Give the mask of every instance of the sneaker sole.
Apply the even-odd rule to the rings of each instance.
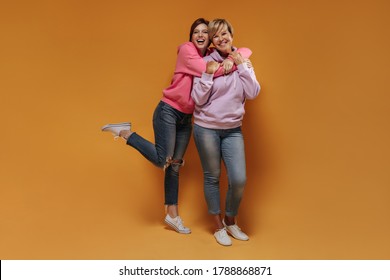
[[[125,123],[109,124],[106,125],[101,128],[102,131],[106,130],[107,128],[116,127],[125,126],[129,126],[130,128],[131,124],[132,123],[125,122]]]
[[[231,246],[232,244],[233,243],[227,244],[220,243],[216,238],[217,243],[223,246]]]
[[[230,243],[223,243],[218,240],[214,234],[214,237],[218,244],[222,245],[223,246],[231,246],[232,244],[231,240],[230,239]]]
[[[241,241],[247,241],[249,240],[249,236],[247,239],[243,239],[236,236],[231,232],[230,233],[228,226],[225,224],[224,219],[222,222],[225,227],[228,234],[229,234],[234,238]]]
[[[236,236],[227,229],[226,230],[228,233],[230,235],[234,238],[241,241],[248,241],[249,240],[249,236],[247,239],[243,239]]]
[[[190,234],[191,232],[192,231],[186,232],[188,231],[182,231],[178,229],[175,225],[171,223],[167,220],[165,220],[165,223],[177,232],[181,234]]]

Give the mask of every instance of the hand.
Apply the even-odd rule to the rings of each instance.
[[[220,65],[218,62],[214,61],[208,61],[206,65],[206,73],[209,74],[214,74],[216,72]]]
[[[230,53],[229,57],[233,60],[236,65],[242,64],[244,61],[244,59],[241,54],[235,51],[231,53]]]
[[[225,59],[221,64],[222,68],[223,66],[224,72],[225,75],[230,73],[231,72],[234,65],[234,62],[233,61],[229,59]]]
[[[250,68],[254,69],[254,68],[250,60],[249,59],[245,59],[244,62],[244,64],[245,62],[249,69]]]

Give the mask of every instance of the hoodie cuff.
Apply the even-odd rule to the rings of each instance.
[[[213,81],[213,74],[209,74],[204,72],[202,74],[202,80],[207,81]]]
[[[237,66],[237,70],[241,72],[249,69],[246,63],[244,62],[242,63]]]

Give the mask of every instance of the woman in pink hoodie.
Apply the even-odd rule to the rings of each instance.
[[[173,78],[169,87],[163,90],[163,97],[155,109],[153,117],[153,125],[155,137],[155,145],[131,130],[131,123],[126,123],[109,124],[102,127],[102,131],[112,132],[115,137],[121,137],[126,140],[126,144],[131,146],[137,150],[147,159],[159,168],[163,168],[165,172],[164,186],[165,194],[165,204],[167,213],[164,222],[179,233],[187,234],[191,232],[189,228],[184,226],[181,218],[178,213],[179,168],[184,165],[183,157],[187,148],[191,135],[192,129],[192,116],[195,105],[191,97],[191,92],[193,76],[199,76],[206,70],[206,63],[202,58],[209,53],[208,21],[200,17],[192,23],[190,30],[189,42],[180,45],[178,49],[176,66]],[[229,59],[221,63],[221,65],[214,75],[219,76],[236,68],[231,69],[233,62]],[[239,49],[247,59],[251,54],[250,49]]]

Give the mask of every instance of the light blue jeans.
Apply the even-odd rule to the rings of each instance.
[[[240,127],[232,129],[208,129],[195,124],[194,127],[194,136],[195,142],[200,158],[203,170],[204,178],[204,193],[208,208],[208,212],[213,215],[221,214],[220,203],[220,187],[221,161],[223,160],[227,171],[228,181],[228,190],[226,195],[225,208],[225,215],[232,217],[237,215],[246,182],[246,172],[245,151],[243,135]]]
[[[132,133],[126,143],[139,151],[144,157],[156,166],[165,170],[164,188],[165,192],[165,205],[178,205],[179,177],[179,169],[184,163],[183,158],[191,137],[192,127],[192,114],[186,114],[179,111],[164,102],[160,101],[154,112],[153,119],[153,124],[155,139],[155,143],[152,143],[136,133]]]

